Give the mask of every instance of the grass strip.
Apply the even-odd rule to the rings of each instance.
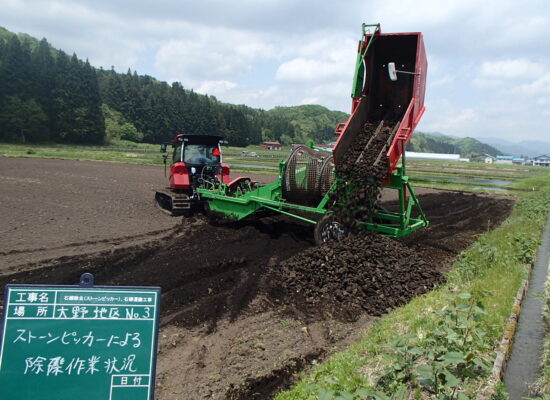
[[[393,371],[396,360],[394,354],[399,350],[394,338],[413,335],[415,347],[424,351],[429,350],[429,334],[441,328],[442,320],[437,310],[448,310],[451,302],[458,301],[466,292],[476,304],[483,305],[485,311],[480,313],[475,329],[483,335],[486,346],[477,346],[474,341],[465,343],[475,352],[475,358],[482,358],[489,362],[494,358],[494,352],[501,337],[517,291],[526,275],[525,264],[533,261],[550,206],[550,173],[543,176],[530,178],[517,185],[526,188],[533,188],[534,191],[521,194],[510,217],[498,228],[480,235],[472,246],[460,254],[448,276],[447,283],[438,289],[417,298],[387,315],[377,322],[366,333],[361,341],[349,347],[346,351],[335,354],[327,361],[302,374],[301,380],[291,389],[277,395],[276,400],[388,398],[407,398],[407,394],[400,393],[396,384],[392,393],[391,384],[380,385],[380,377]],[[475,378],[463,380],[454,385],[454,389],[440,398],[474,398],[482,386],[488,373],[487,368]],[[433,393],[417,391],[413,397],[437,397]],[[449,377],[446,382],[450,385],[454,384]]]
[[[539,399],[550,400],[550,272],[547,277],[544,296],[545,300],[545,307],[543,313],[543,317],[547,327],[548,331],[544,341],[543,355],[541,360],[542,372],[533,389],[540,395]]]

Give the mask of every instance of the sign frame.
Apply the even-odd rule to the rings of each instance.
[[[2,312],[2,316],[0,320],[0,366],[1,366],[5,343],[4,342],[7,327],[9,308],[9,299],[10,289],[24,288],[41,290],[39,289],[64,290],[62,289],[74,290],[84,290],[88,289],[124,291],[125,290],[137,290],[157,292],[155,311],[153,315],[153,335],[151,367],[149,384],[151,389],[147,400],[155,400],[156,372],[158,352],[158,341],[160,322],[160,313],[162,298],[162,289],[158,286],[126,286],[94,285],[94,276],[90,273],[85,273],[80,276],[80,281],[78,285],[48,284],[5,284],[4,289]],[[112,385],[113,377],[121,375],[112,374],[110,380]]]

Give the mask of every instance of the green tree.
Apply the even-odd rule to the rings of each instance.
[[[4,52],[0,72],[0,96],[20,96],[24,98],[31,98],[31,73],[30,50],[28,44],[20,42],[16,35],[12,35],[8,41]]]
[[[26,100],[22,99],[18,96],[7,96],[2,102],[0,112],[0,140],[11,142],[17,142],[21,143],[32,142],[41,142],[49,139],[48,120],[39,103],[34,99]]]
[[[281,143],[286,145],[290,145],[290,144],[294,143],[293,138],[291,136],[284,134],[282,136],[281,134],[280,141]]]
[[[139,132],[134,125],[126,120],[121,113],[111,109],[106,104],[102,104],[102,110],[105,121],[105,129],[107,141],[118,139],[128,140],[136,142],[143,140],[143,133]]]
[[[57,120],[55,124],[55,135],[60,142],[97,144],[104,142],[105,125],[101,108],[101,101],[98,82],[94,71],[88,62],[82,63],[74,54],[70,60],[67,55],[61,52],[58,56],[56,83],[54,94],[54,108]]]
[[[34,97],[42,107],[48,119],[44,128],[50,138],[50,133],[53,129],[54,113],[54,106],[52,98],[53,88],[54,90],[56,70],[55,60],[52,54],[52,49],[45,38],[40,41],[38,46],[32,54],[31,59],[31,68],[33,80],[33,93]]]

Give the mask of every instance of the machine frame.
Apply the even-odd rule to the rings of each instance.
[[[405,147],[425,110],[424,99],[427,63],[422,33],[403,33],[381,34],[380,24],[368,25],[363,23],[352,87],[352,113],[347,122],[339,124],[334,132],[339,137],[332,152],[336,166],[345,159],[348,149],[367,121],[376,121],[376,116],[393,111],[402,115],[380,155],[386,153],[388,161],[388,175],[382,182],[382,188],[397,191],[398,206],[396,211],[377,209],[370,214],[367,221],[357,221],[357,228],[379,232],[392,237],[402,237],[429,225],[425,215],[405,173]],[[316,225],[316,237],[324,237],[319,230],[334,229],[338,231],[345,229],[336,222],[326,223],[332,209],[331,198],[337,187],[350,184],[337,175],[332,185],[316,206],[308,206],[286,201],[283,195],[283,177],[288,164],[282,160],[279,166],[279,177],[274,183],[263,186],[252,183],[244,178],[229,185],[223,183],[207,186],[197,190],[201,197],[207,199],[207,205],[210,211],[233,220],[240,220],[262,209],[270,210]],[[397,82],[388,75],[388,64],[397,62],[400,68],[412,69],[405,78]],[[321,151],[328,151],[323,148],[317,148],[310,143],[309,147]],[[372,136],[378,135],[380,128]],[[367,28],[374,28],[370,33]]]

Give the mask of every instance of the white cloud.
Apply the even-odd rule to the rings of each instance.
[[[330,61],[324,61],[316,59],[295,58],[280,65],[276,73],[276,79],[280,81],[287,82],[320,81],[324,81],[328,79],[340,78],[349,74],[349,71],[343,68],[341,63]]]
[[[426,105],[427,110],[422,122],[417,130],[428,132],[438,132],[462,136],[473,135],[478,129],[482,119],[477,111],[471,108],[457,108],[451,99],[439,99]]]
[[[203,80],[208,81],[234,79],[252,72],[254,63],[274,57],[275,53],[273,45],[264,42],[259,36],[237,31],[224,29],[194,27],[194,28],[181,33],[187,37],[183,39],[173,39],[160,44],[155,56],[155,67],[162,74],[172,79],[182,81],[187,87]]]
[[[275,77],[278,81],[291,83],[310,82],[315,84],[319,82],[327,82],[344,79],[351,78],[356,55],[356,41],[340,32],[334,32],[330,30],[319,30],[312,34],[301,37],[296,37],[281,46],[281,56],[283,60],[276,72]]]
[[[454,82],[455,80],[455,76],[450,74],[446,74],[432,81],[428,81],[428,85],[432,87],[442,86],[446,86]]]
[[[540,74],[544,71],[544,66],[540,64],[521,57],[520,59],[511,59],[496,61],[488,61],[482,63],[480,73],[484,77],[509,79],[511,78],[530,79]]]
[[[307,98],[303,98],[300,102],[300,104],[304,105],[309,104],[318,104],[319,102],[319,98],[315,97],[305,97]]]
[[[477,0],[448,0],[443,4],[437,1],[431,0],[419,0],[407,2],[400,0],[376,0],[370,2],[369,13],[374,20],[384,22],[384,26],[386,26],[393,30],[397,26],[410,26],[413,30],[430,25],[445,26],[449,22],[460,18],[474,7],[479,9],[481,5]]]
[[[239,94],[240,101],[235,101],[236,103],[241,104],[258,104],[258,107],[266,108],[271,108],[277,105],[281,105],[285,104],[283,99],[284,99],[286,94],[279,86],[273,85],[264,89],[256,90],[248,89]]]
[[[205,81],[200,84],[196,89],[197,93],[207,94],[217,96],[223,95],[228,92],[238,87],[238,85],[234,82],[229,81],[225,80],[219,80],[215,81]]]
[[[505,87],[505,82],[499,79],[491,79],[483,77],[477,77],[472,80],[473,85],[480,88],[487,89],[492,89],[500,87]]]
[[[283,105],[288,93],[280,91],[279,87],[274,85],[261,89],[247,87],[228,81],[207,81],[198,85],[198,92],[215,96],[218,100],[230,103],[237,104],[253,105],[260,108],[268,109],[278,105]]]
[[[519,88],[522,93],[529,95],[546,94],[550,94],[550,72],[548,72],[532,82],[526,84],[522,84]]]
[[[2,4],[3,20],[8,21],[3,26],[16,32],[24,32],[39,38],[45,37],[53,46],[61,49],[69,54],[76,52],[81,59],[89,59],[93,66],[109,68],[114,65],[120,70],[124,71],[135,66],[138,60],[138,54],[146,48],[146,43],[127,34],[129,29],[136,29],[131,21],[108,13],[103,10],[71,2],[56,1],[42,2],[36,7],[32,7],[32,2],[13,0],[6,4]]]

